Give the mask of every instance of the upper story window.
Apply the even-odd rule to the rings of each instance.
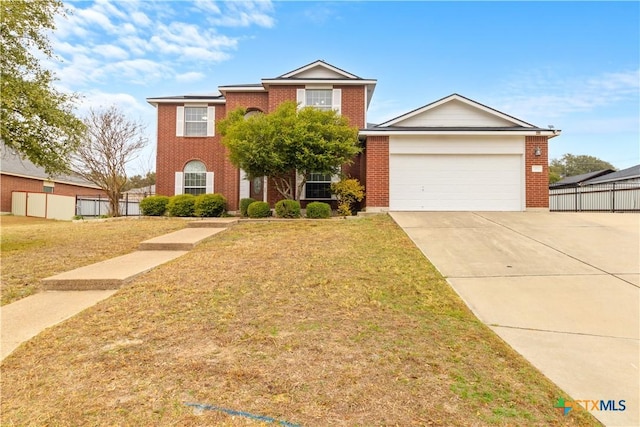
[[[185,105],[184,112],[185,117],[184,126],[185,126],[184,133],[185,136],[207,136],[207,107],[186,107]]]
[[[203,105],[186,105],[177,107],[176,112],[176,136],[200,137],[215,136],[214,128],[215,107]]]
[[[332,89],[307,89],[305,95],[305,106],[312,106],[315,108],[322,110],[330,110],[333,105],[333,93]]]
[[[342,89],[326,88],[306,88],[304,89],[297,89],[297,101],[300,108],[309,106],[323,110],[334,110],[339,114],[341,114],[341,106],[342,102],[341,97],[342,93]]]

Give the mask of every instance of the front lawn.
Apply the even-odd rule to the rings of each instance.
[[[358,219],[309,222],[242,223],[216,236],[184,256],[140,277],[107,300],[56,327],[50,328],[18,349],[2,363],[2,425],[248,425],[264,425],[270,419],[303,426],[356,425],[460,425],[599,425],[589,414],[576,408],[566,416],[553,407],[558,397],[568,397],[473,316],[453,290],[388,216]]]
[[[4,305],[37,292],[40,279],[134,251],[140,242],[185,227],[186,221],[179,219],[144,219],[130,218],[118,220],[75,222],[16,216],[0,216],[0,244],[2,260],[1,267],[1,301]]]

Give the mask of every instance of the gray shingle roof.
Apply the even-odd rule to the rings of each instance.
[[[14,151],[0,143],[0,172],[3,174],[14,175],[31,178],[47,180],[51,180],[55,182],[67,183],[94,188],[98,188],[97,186],[77,176],[71,175],[63,175],[49,176],[42,167],[37,166],[27,159],[22,158]]]
[[[614,171],[610,169],[604,169],[606,170],[601,170],[573,176],[566,177],[556,183],[550,184],[550,188],[571,187],[584,182],[591,179],[610,174]]]
[[[587,184],[593,184],[609,182],[618,181],[628,180],[629,179],[640,178],[640,164],[625,169],[595,178],[584,183]]]

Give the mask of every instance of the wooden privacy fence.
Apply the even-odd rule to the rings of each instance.
[[[569,211],[573,212],[586,211],[621,212],[640,212],[640,181],[635,180],[628,182],[616,182],[574,187],[572,188],[550,189],[549,200],[550,211]]]
[[[47,193],[12,191],[12,214],[18,216],[26,216],[62,220],[72,220],[75,214],[75,197],[58,195]]]

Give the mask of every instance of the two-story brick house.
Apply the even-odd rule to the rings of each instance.
[[[405,210],[519,210],[548,207],[547,140],[558,134],[558,130],[542,129],[456,94],[444,98],[379,125],[367,124],[367,113],[377,81],[362,78],[322,61],[317,61],[275,78],[266,78],[257,84],[219,86],[219,95],[193,95],[147,98],[148,102],[157,108],[157,194],[170,195],[187,193],[196,194],[218,192],[227,197],[229,210],[237,210],[240,198],[251,197],[273,203],[281,197],[266,179],[246,180],[242,171],[231,165],[215,124],[238,107],[246,107],[248,114],[269,113],[284,101],[295,100],[302,106],[335,109],[360,129],[359,137],[363,150],[343,172],[360,180],[366,187],[366,211]],[[302,193],[301,202],[332,200],[327,188],[335,176],[311,174]]]

